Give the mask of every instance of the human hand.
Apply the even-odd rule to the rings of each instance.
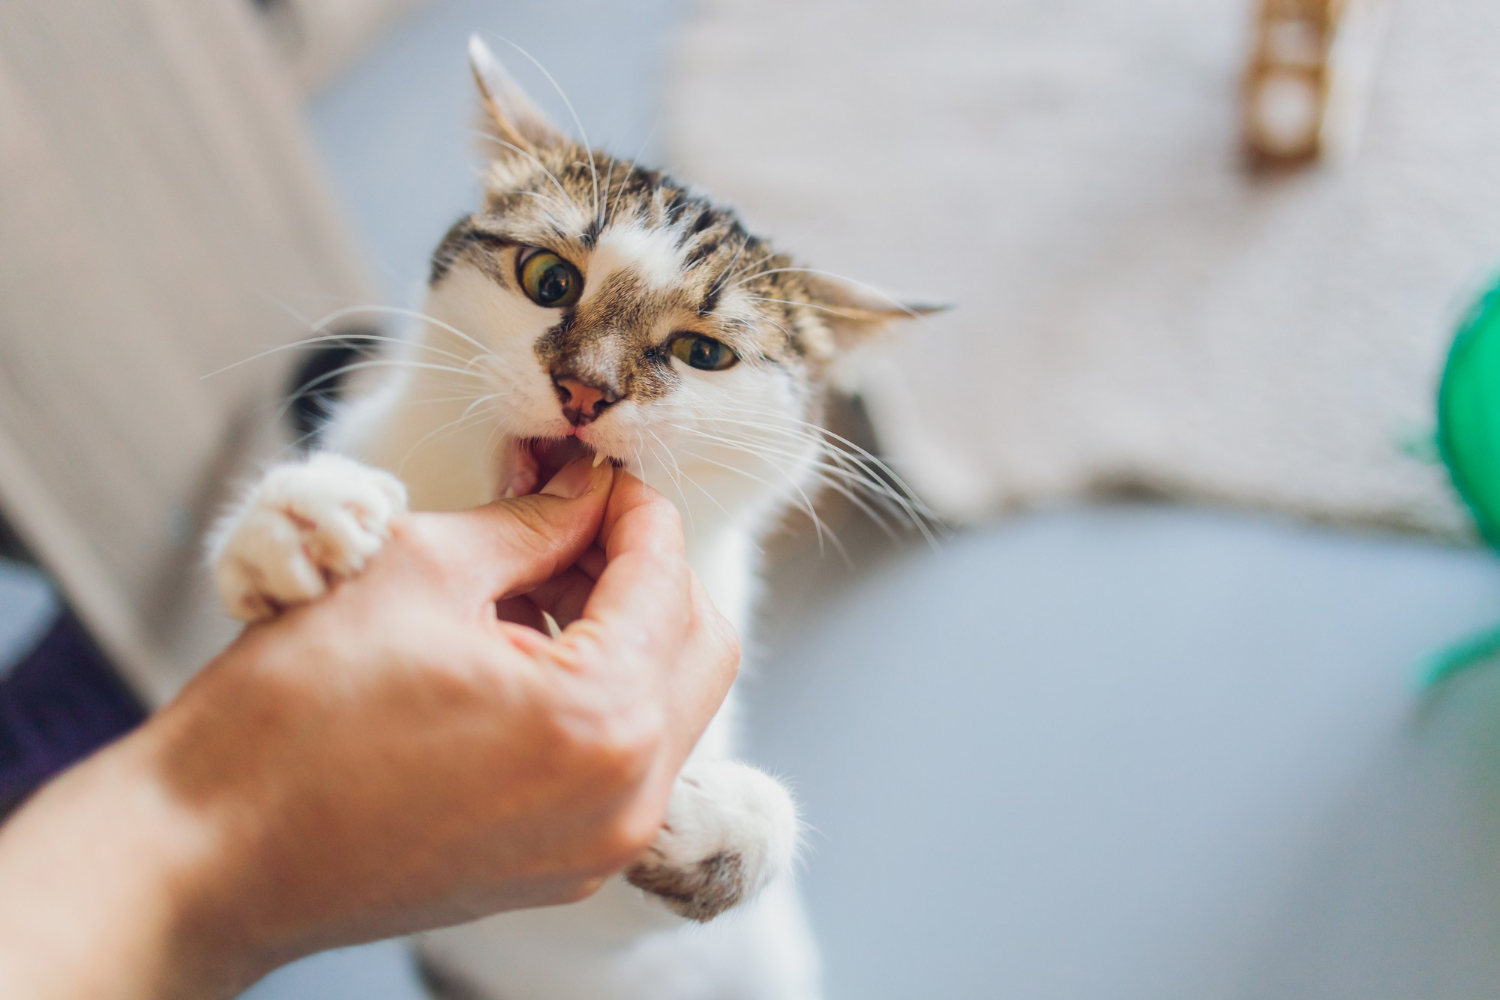
[[[408,516],[364,574],[320,600],[250,629],[141,730],[46,788],[0,835],[0,941],[32,943],[47,960],[20,964],[29,996],[225,996],[276,965],[312,950],[456,922],[503,909],[576,900],[637,857],[657,832],[674,777],[734,680],[738,642],[686,565],[676,510],[632,476],[578,462],[564,470],[543,493],[462,514]],[[103,875],[36,864],[40,845],[72,844],[72,860],[104,854],[116,861]],[[101,977],[88,988],[47,989],[46,969],[69,968],[69,946]],[[541,608],[569,624],[556,641],[526,625]],[[113,958],[99,940],[124,933],[117,921],[136,921]],[[110,825],[102,844],[83,834],[91,815]],[[51,935],[34,919],[38,908],[58,914]],[[139,969],[138,989],[121,989],[121,969]],[[81,910],[99,913],[92,934]]]

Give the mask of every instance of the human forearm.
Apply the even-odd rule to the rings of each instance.
[[[152,732],[141,732],[109,748],[47,786],[0,830],[0,995],[55,1000],[211,998],[230,995],[257,975],[241,952],[211,947],[211,938],[223,933],[210,913],[216,866],[221,865],[222,848],[209,823],[183,806],[162,783],[153,763]]]
[[[573,500],[539,494],[466,514],[413,516],[395,524],[392,538],[362,576],[246,632],[141,729],[44,788],[0,833],[0,996],[45,1000],[224,998],[282,962],[319,949],[432,928],[507,909],[576,901],[640,856],[661,824],[673,780],[734,678],[738,644],[686,567],[680,523],[668,504],[633,480],[610,492],[612,469],[583,465],[594,487]],[[520,598],[567,625],[558,639],[496,613]]]

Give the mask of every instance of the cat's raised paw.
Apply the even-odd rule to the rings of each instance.
[[[753,897],[769,882],[789,869],[794,859],[799,829],[795,806],[787,790],[772,778],[744,764],[722,761],[688,765],[674,787],[666,821],[646,854],[625,872],[628,882],[653,895],[676,914],[697,921],[707,921]]]
[[[221,599],[231,614],[247,622],[271,616],[284,607],[319,597],[339,580],[355,575],[388,539],[391,520],[406,510],[406,487],[392,475],[337,455],[319,452],[304,461],[271,468],[219,531],[214,545],[213,574]]]

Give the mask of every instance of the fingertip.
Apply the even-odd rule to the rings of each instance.
[[[612,558],[621,551],[632,549],[657,550],[679,555],[686,551],[682,518],[676,506],[660,493],[630,473],[622,472],[614,487],[601,527],[600,540],[607,554]]]
[[[568,499],[581,499],[611,484],[614,477],[614,469],[611,463],[599,463],[580,457],[570,462],[557,472],[541,489],[538,493]]]

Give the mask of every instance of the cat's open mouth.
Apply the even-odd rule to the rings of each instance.
[[[537,491],[570,462],[579,458],[593,458],[596,464],[607,460],[619,468],[624,462],[597,452],[590,446],[576,437],[561,438],[520,438],[512,440],[503,459],[499,484],[501,497],[525,496]]]

